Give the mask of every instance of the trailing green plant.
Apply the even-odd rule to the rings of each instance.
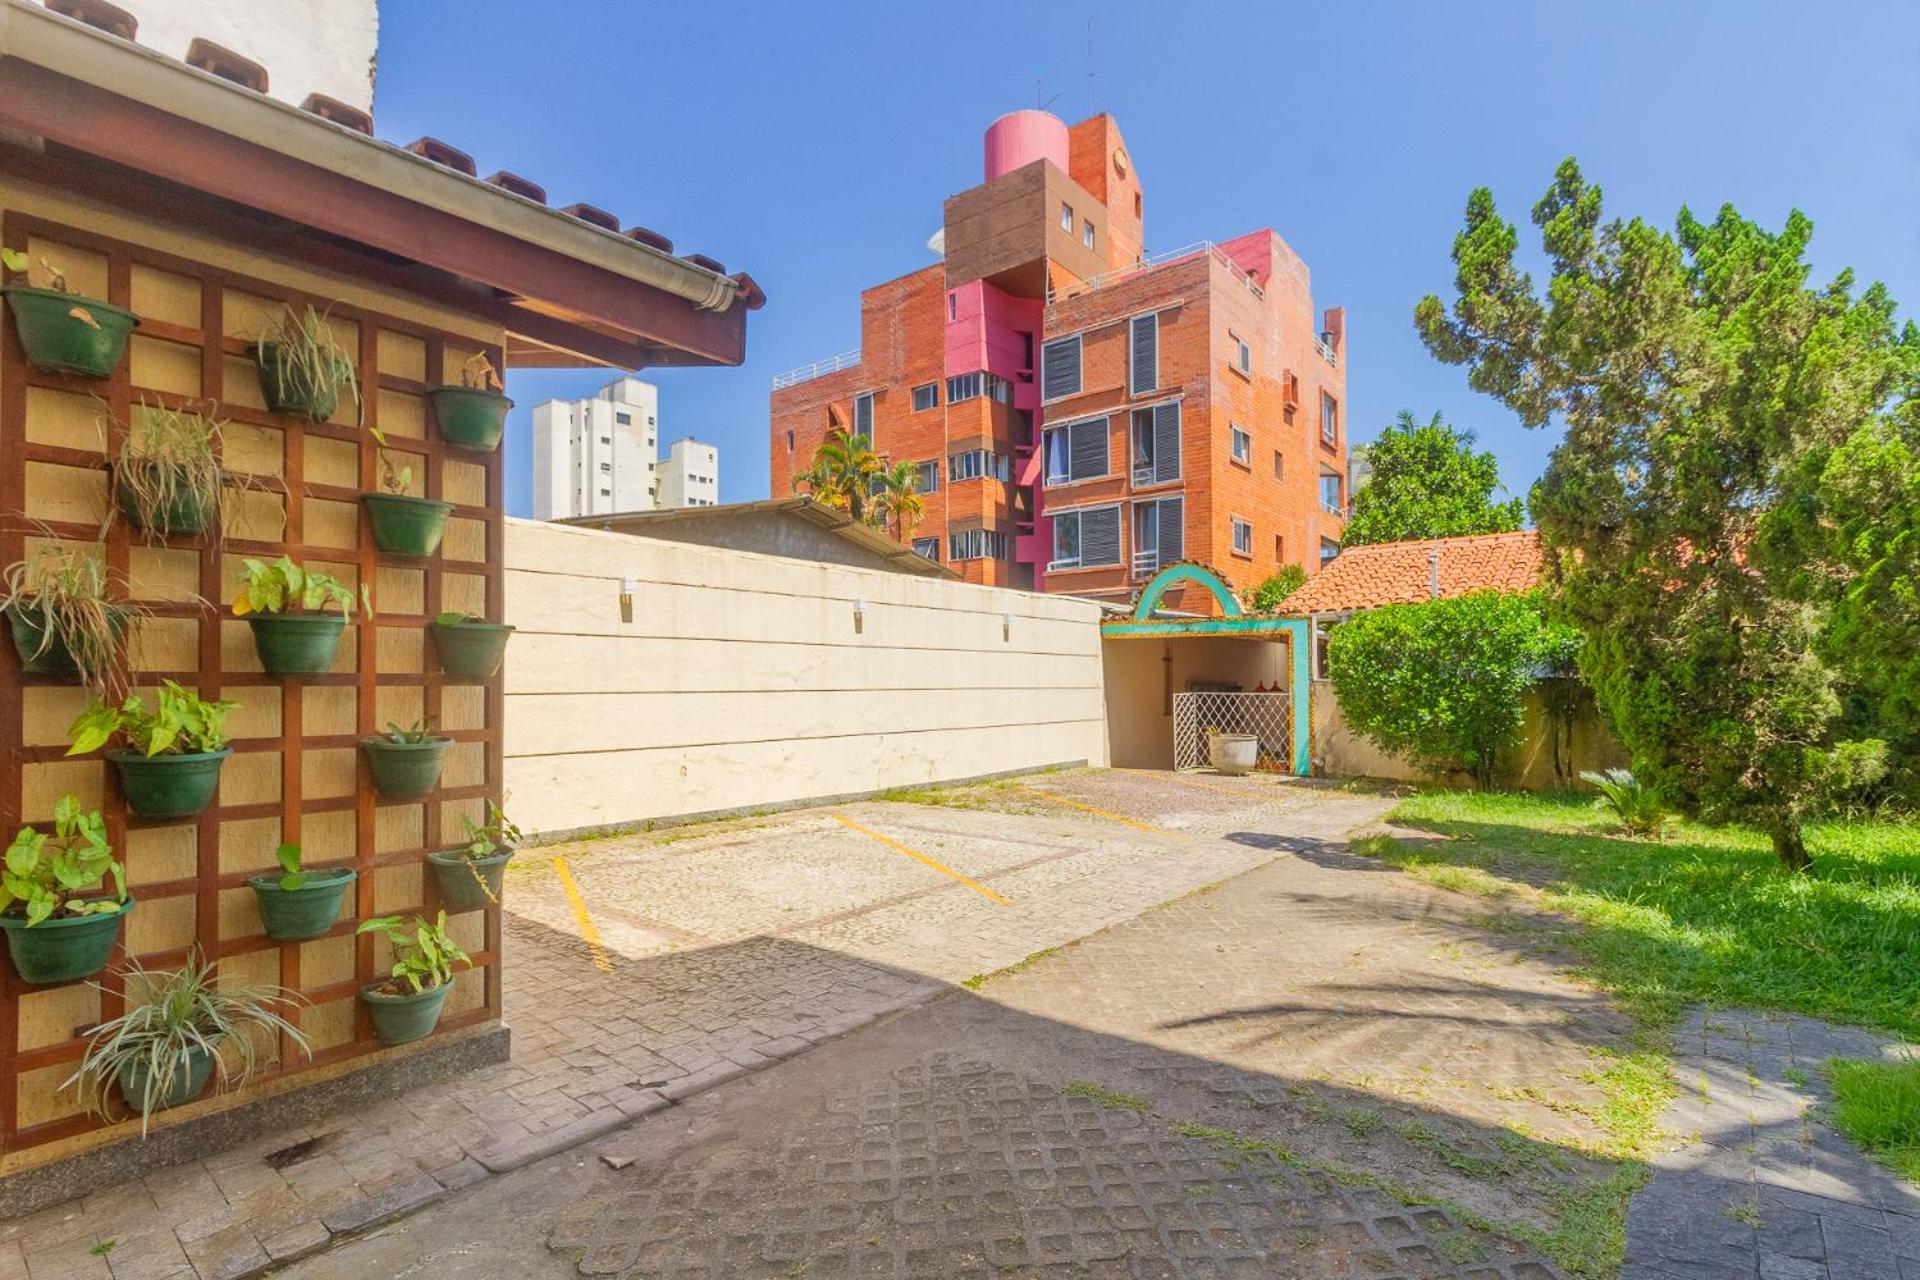
[[[154,695],[154,707],[150,711],[143,696],[136,692],[117,705],[98,698],[69,728],[69,756],[91,753],[118,735],[127,749],[152,757],[165,754],[210,753],[224,749],[229,740],[224,727],[227,717],[240,705],[234,701],[206,700],[169,678]]]
[[[1306,582],[1305,569],[1296,563],[1282,566],[1248,593],[1246,605],[1251,611],[1263,613],[1271,612]]]
[[[447,916],[442,910],[433,924],[418,916],[413,917],[411,933],[397,914],[365,920],[356,930],[356,934],[385,933],[392,943],[394,954],[391,976],[393,986],[403,984],[416,995],[452,982],[455,965],[471,966],[471,958],[445,933]]]
[[[408,726],[402,726],[395,722],[389,722],[386,729],[373,739],[398,746],[422,745],[440,740],[441,736],[427,719],[421,719]]]
[[[23,825],[6,850],[0,872],[0,912],[24,915],[29,926],[38,925],[57,914],[74,915],[108,914],[119,911],[127,896],[124,869],[114,856],[100,811],[83,812],[78,798],[70,794],[61,797],[54,808],[54,832],[50,834]],[[83,897],[101,888],[110,876],[117,892],[111,900]]]
[[[318,311],[310,304],[298,313],[289,304],[283,304],[277,316],[257,340],[257,345],[275,347],[274,374],[279,395],[283,401],[325,399],[344,390],[351,399],[357,412],[362,404],[355,363],[350,352],[339,343],[326,314]]]
[[[100,549],[47,543],[37,546],[28,558],[10,565],[0,579],[0,608],[22,616],[39,632],[39,645],[26,658],[39,658],[58,647],[65,648],[82,683],[106,690],[116,682],[121,637],[129,621],[141,612],[137,605],[109,599],[110,576]]]
[[[245,559],[246,579],[233,605],[235,615],[324,611],[330,604],[349,618],[353,613],[355,597],[351,588],[329,575],[302,568],[284,554],[273,562]],[[370,591],[363,585],[360,592],[361,603],[371,617],[372,613]]]
[[[114,481],[123,503],[131,506],[134,520],[149,541],[166,534],[172,515],[186,509],[211,513],[216,522],[226,479],[221,462],[223,422],[199,411],[142,401],[126,426],[115,462]]]
[[[116,1082],[122,1085],[126,1103],[141,1115],[143,1138],[147,1132],[151,1115],[188,1076],[195,1055],[207,1055],[224,1084],[241,1084],[257,1070],[259,1055],[254,1029],[276,1038],[282,1035],[310,1057],[309,1045],[301,1031],[277,1011],[304,1002],[298,993],[276,986],[236,986],[217,983],[217,962],[205,961],[195,949],[176,972],[149,971],[132,959],[120,970],[127,1006],[123,1013],[94,1027],[79,1066],[61,1087],[78,1091],[92,1111],[107,1116],[111,1090]],[[140,1082],[137,1096],[126,1087],[131,1079]],[[222,1043],[233,1047],[223,1054]]]
[[[499,804],[489,799],[486,803],[485,820],[477,823],[471,816],[462,816],[469,842],[464,851],[469,860],[489,857],[496,853],[513,849],[523,838],[523,832],[507,816]]]
[[[1614,815],[1624,831],[1631,835],[1660,838],[1673,818],[1652,788],[1626,768],[1614,768],[1603,772],[1583,771],[1579,777],[1600,791],[1599,805]]]

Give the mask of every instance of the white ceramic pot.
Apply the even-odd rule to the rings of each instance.
[[[1243,775],[1254,769],[1258,759],[1258,739],[1254,734],[1214,733],[1208,737],[1209,762],[1216,772],[1236,776]]]

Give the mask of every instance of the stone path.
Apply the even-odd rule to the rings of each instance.
[[[1829,1058],[1878,1058],[1898,1050],[1870,1033],[1801,1016],[1698,1009],[1677,1036],[1677,1070],[1683,1091],[1663,1123],[1698,1140],[1657,1160],[1655,1177],[1633,1202],[1628,1222],[1627,1261],[1620,1280],[1920,1280],[1920,1191],[1881,1168],[1819,1118],[1816,1107],[1831,1100],[1823,1068]]]
[[[1265,778],[1198,784],[1157,776],[1081,772],[1033,780],[1031,788],[983,788],[983,808],[867,803],[836,811],[994,889],[1009,902],[995,902],[819,810],[645,837],[570,845],[523,856],[508,883],[506,1017],[514,1031],[511,1061],[36,1213],[0,1226],[0,1280],[181,1280],[247,1277],[421,1209],[457,1191],[614,1130],[630,1121],[986,974],[1277,856],[1276,848],[1220,837],[1258,818],[1266,830],[1343,830],[1378,814],[1384,801]],[[606,974],[584,945],[549,859],[565,855],[604,940]],[[1144,825],[1129,826],[1034,792],[1097,807],[1120,806]]]

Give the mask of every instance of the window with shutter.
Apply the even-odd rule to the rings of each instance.
[[[855,397],[853,418],[854,422],[853,430],[855,435],[866,435],[872,443],[874,423],[874,398],[872,393],[864,393]]]
[[[1120,513],[1118,507],[1104,507],[1081,512],[1081,565],[1086,566],[1111,566],[1121,563],[1120,546]]]
[[[1104,476],[1108,473],[1109,423],[1105,417],[1071,424],[1070,450],[1070,479],[1077,481]]]
[[[1081,389],[1081,338],[1077,335],[1048,342],[1043,346],[1042,361],[1042,398],[1048,400],[1078,393]]]
[[[1157,314],[1136,317],[1131,320],[1130,363],[1130,391],[1137,395],[1157,389]]]
[[[1181,403],[1175,401],[1153,407],[1155,445],[1155,483],[1168,483],[1179,479],[1181,475]]]
[[[1182,498],[1168,498],[1159,500],[1160,515],[1159,519],[1158,544],[1160,563],[1164,565],[1180,561],[1184,556],[1184,503]]]

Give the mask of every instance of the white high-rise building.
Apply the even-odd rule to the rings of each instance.
[[[554,519],[655,509],[657,484],[658,390],[654,385],[629,376],[607,383],[591,398],[573,401],[549,400],[533,410],[533,510],[536,519]]]
[[[658,506],[663,509],[717,505],[718,447],[688,437],[674,442],[659,467]]]

